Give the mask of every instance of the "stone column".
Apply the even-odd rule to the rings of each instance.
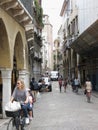
[[[12,69],[1,69],[2,79],[2,86],[3,84],[2,89],[2,111],[3,117],[4,119],[6,117],[5,112],[5,108],[4,110],[5,104],[9,102],[11,97],[11,79]]]
[[[24,82],[26,88],[30,87],[29,86],[29,82],[31,82],[29,80],[30,76],[28,71],[26,70],[19,70],[19,79],[22,79]]]
[[[80,80],[80,72],[78,66],[79,64],[79,58],[80,58],[78,54],[77,55],[77,69],[78,67],[77,72],[78,76],[79,80]],[[80,81],[80,82],[81,82],[82,81]]]
[[[25,85],[27,88],[30,87],[30,74],[27,70],[26,72],[25,83]]]

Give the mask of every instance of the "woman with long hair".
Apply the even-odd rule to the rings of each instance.
[[[16,86],[14,90],[11,98],[11,102],[15,101],[13,100],[17,101],[21,103],[21,107],[24,113],[25,119],[26,119],[26,123],[29,122],[28,119],[28,110],[27,109],[29,104],[28,99],[28,94],[25,88],[24,82],[20,79],[18,79],[17,82]]]

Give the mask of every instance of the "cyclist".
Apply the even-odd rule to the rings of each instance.
[[[24,82],[22,80],[18,79],[17,84],[14,90],[11,98],[11,102],[13,102],[13,100],[17,101],[21,103],[21,107],[23,111],[25,118],[25,123],[28,124],[29,124],[28,111],[27,109],[29,104],[28,99],[28,94],[25,88]]]

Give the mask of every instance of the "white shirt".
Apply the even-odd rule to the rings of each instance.
[[[79,85],[79,79],[75,79],[74,81],[75,85]]]

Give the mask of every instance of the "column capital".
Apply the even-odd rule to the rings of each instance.
[[[12,70],[12,68],[0,68],[1,72],[2,71],[4,70],[5,72],[5,70],[8,71]]]
[[[12,68],[0,68],[2,76],[2,78],[11,78]]]
[[[29,71],[25,69],[21,69],[23,70],[19,70],[19,74],[29,74]]]

